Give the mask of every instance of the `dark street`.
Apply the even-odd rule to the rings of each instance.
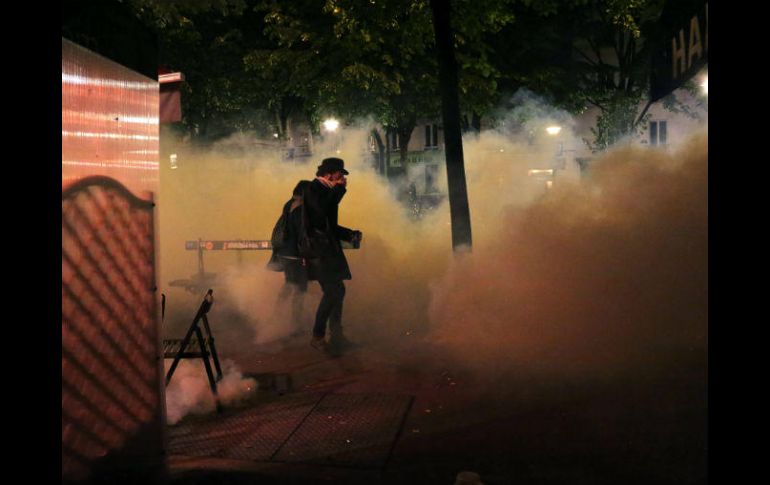
[[[694,484],[706,482],[706,378],[704,356],[680,351],[665,365],[614,373],[583,380],[567,380],[554,376],[516,375],[474,375],[449,356],[429,364],[409,361],[391,362],[386,353],[369,350],[364,345],[339,358],[327,358],[310,348],[303,337],[283,342],[284,348],[260,348],[227,357],[236,359],[246,375],[257,375],[262,388],[253,398],[218,415],[191,416],[169,429],[173,483],[452,483],[460,471],[478,472],[484,484],[628,483]],[[395,428],[380,425],[382,410],[375,407],[365,412],[352,427],[346,423],[326,429],[327,435],[307,435],[312,440],[330,445],[287,462],[287,455],[268,458],[268,452],[254,460],[234,460],[239,448],[254,446],[240,436],[217,440],[217,430],[224,430],[242,416],[254,414],[248,430],[258,437],[288,437],[321,396],[414,396],[413,402],[404,409],[407,418]],[[358,460],[345,455],[354,444],[334,445],[331,438],[363,433],[377,450],[359,450]],[[393,343],[400,355],[425,355],[428,344],[411,335]],[[274,420],[277,404],[306,403],[294,419]],[[291,384],[277,391],[275,377]]]

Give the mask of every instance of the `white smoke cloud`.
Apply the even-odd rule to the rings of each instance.
[[[171,425],[175,424],[188,414],[206,414],[216,411],[216,402],[210,387],[204,366],[201,360],[181,360],[165,392],[166,404],[167,423]],[[223,360],[222,365],[223,377],[217,384],[217,392],[220,402],[224,406],[236,406],[254,394],[258,385],[254,378],[244,378],[238,367],[230,360]],[[166,373],[174,360],[165,359]]]

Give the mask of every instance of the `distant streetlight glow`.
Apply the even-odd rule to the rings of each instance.
[[[550,126],[546,128],[547,133],[550,135],[556,135],[560,133],[561,129],[561,127],[559,126]]]
[[[708,77],[706,76],[701,84],[701,86],[703,89],[704,94],[708,95]]]
[[[528,172],[528,176],[548,175],[551,176],[553,175],[553,169],[530,169]]]
[[[339,125],[339,123],[336,119],[332,118],[328,119],[323,122],[324,127],[327,131],[332,132],[336,131]]]

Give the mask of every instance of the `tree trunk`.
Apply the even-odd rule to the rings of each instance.
[[[278,113],[280,126],[279,129],[279,135],[284,139],[288,139],[290,136],[288,129],[289,111],[286,107],[284,102],[282,102]]]
[[[453,251],[470,250],[472,246],[472,236],[464,164],[458,90],[458,77],[450,21],[450,0],[430,0],[431,5],[439,66],[439,80],[442,103],[442,116],[444,128],[445,149],[452,234]]]
[[[389,175],[389,171],[391,156],[391,151],[390,136],[392,132],[392,129],[386,127],[385,134],[386,132],[385,155],[385,169],[384,174],[387,178]]]
[[[467,115],[463,114],[461,118],[461,129],[463,133],[466,133],[470,128],[470,124],[469,124]]]
[[[279,109],[274,110],[276,126],[276,131],[278,134],[280,140],[285,140],[285,135],[286,129],[285,118],[282,117]]]
[[[416,117],[410,117],[410,118],[401,122],[397,128],[397,132],[399,139],[399,149],[401,166],[406,170],[406,159],[408,152],[408,145],[414,129],[416,125]]]
[[[380,174],[385,175],[385,153],[386,149],[381,137],[377,129],[373,129],[371,132],[376,143],[378,148],[378,169]]]
[[[198,138],[202,140],[207,140],[208,135],[209,131],[209,118],[204,115],[201,119],[199,126],[198,134]]]
[[[475,112],[474,113],[473,111],[471,124],[473,128],[477,135],[481,134],[480,133],[481,127],[481,116]]]

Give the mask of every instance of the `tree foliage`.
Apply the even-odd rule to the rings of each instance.
[[[246,69],[243,60],[247,46],[263,43],[259,28],[261,19],[250,10],[245,0],[183,0],[172,2],[157,0],[131,0],[139,16],[158,31],[160,47],[159,61],[162,66],[183,72],[186,82],[182,85],[183,128],[196,139],[211,140],[231,134],[235,131],[255,130],[265,135],[274,131],[267,115],[266,94],[270,90]]]
[[[194,136],[210,138],[236,130],[251,129],[287,137],[291,120],[307,121],[316,131],[323,116],[335,115],[347,120],[368,116],[401,136],[403,151],[419,118],[438,119],[439,107],[437,68],[432,22],[427,0],[295,0],[287,3],[270,0],[128,0],[161,34],[161,62],[186,74],[184,124]],[[524,86],[576,114],[593,105],[602,111],[595,129],[595,149],[601,149],[638,130],[645,120],[649,73],[649,37],[661,12],[664,0],[454,0],[452,17],[462,110],[477,121],[508,96]],[[667,99],[668,105],[676,109],[677,102]]]
[[[590,140],[593,150],[598,151],[644,129],[648,119],[651,48],[665,0],[601,0],[543,1],[519,1],[514,7],[516,21],[491,40],[501,74],[500,87],[501,92],[513,93],[524,87],[545,97],[573,114],[578,114],[593,106],[601,112],[593,129],[594,139]],[[673,94],[663,100],[663,106],[670,111],[688,113],[687,107]]]
[[[601,113],[592,131],[595,137],[592,147],[596,152],[608,147],[625,137],[638,133],[648,118],[647,112],[651,104],[649,100],[649,90],[651,47],[650,36],[662,12],[663,0],[589,0],[574,10],[575,34],[573,49],[577,57],[575,67],[578,99],[599,108]]]

